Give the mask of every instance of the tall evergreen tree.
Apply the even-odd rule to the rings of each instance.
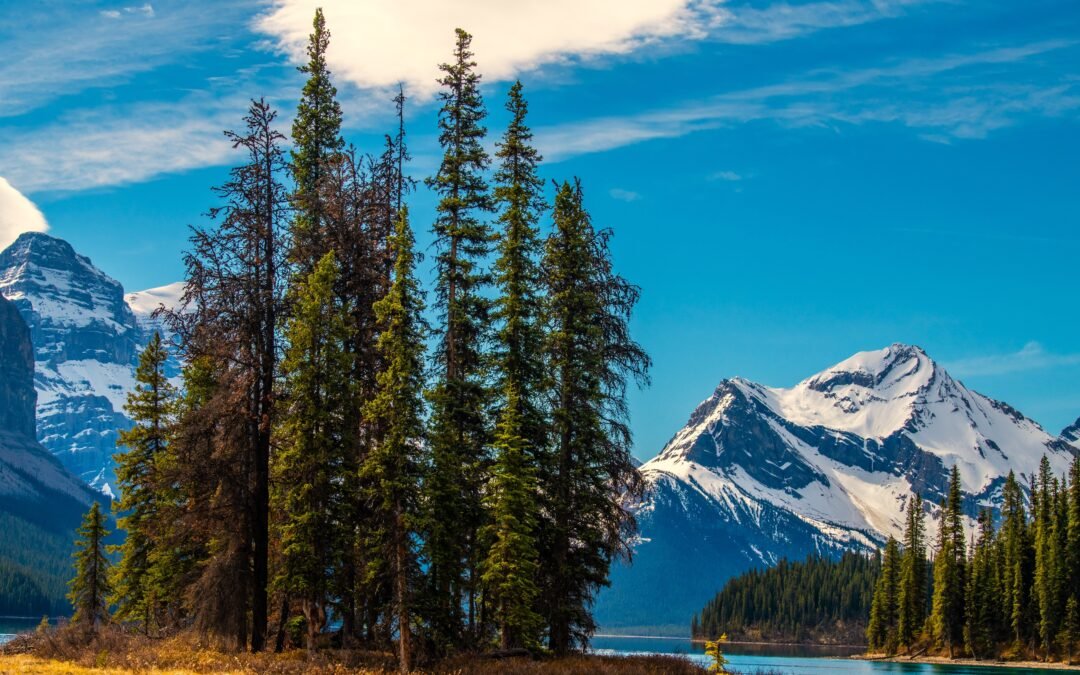
[[[640,492],[640,479],[629,454],[631,435],[627,425],[626,388],[631,377],[641,384],[648,382],[649,357],[629,334],[628,322],[640,291],[613,272],[608,243],[611,231],[595,231],[583,204],[581,188],[565,182],[558,191],[554,212],[554,230],[546,245],[543,268],[548,284],[547,316],[550,328],[544,347],[550,365],[554,451],[552,470],[541,487],[553,504],[551,550],[542,573],[550,649],[564,655],[577,644],[585,644],[595,628],[589,608],[598,588],[606,583],[610,564],[617,555],[629,555],[628,539],[636,525],[631,515],[622,508],[622,497]]]
[[[539,390],[543,375],[543,364],[539,256],[542,248],[537,225],[544,204],[541,180],[535,171],[541,157],[530,144],[532,134],[526,123],[527,106],[518,81],[510,89],[507,107],[512,119],[495,153],[499,160],[494,197],[501,210],[499,222],[502,227],[494,276],[501,295],[495,301],[494,316],[499,325],[494,356],[499,401],[492,480],[486,496],[492,521],[486,528],[485,546],[489,549],[483,564],[483,581],[496,613],[503,649],[538,643],[541,622],[536,610],[539,519],[538,468],[547,461],[546,421]]]
[[[408,673],[412,664],[412,633],[421,574],[416,547],[421,523],[421,481],[425,458],[423,454],[425,430],[423,416],[424,356],[427,328],[422,316],[424,309],[422,292],[415,276],[414,239],[409,225],[407,208],[400,210],[391,244],[395,257],[393,281],[388,294],[374,306],[381,329],[378,346],[385,365],[378,376],[378,392],[367,408],[368,415],[375,421],[380,435],[360,469],[367,488],[367,494],[377,525],[366,543],[375,572],[388,569],[393,591],[392,615],[397,621],[399,669]]]
[[[907,647],[914,645],[925,622],[926,614],[928,586],[927,563],[925,549],[925,516],[922,497],[916,493],[908,500],[898,596],[898,643]]]
[[[1002,613],[1015,647],[1019,648],[1028,642],[1031,636],[1028,614],[1032,578],[1030,545],[1023,491],[1011,470],[1002,489],[1002,522],[999,537],[1002,561],[1001,577],[1002,597]]]
[[[1047,457],[1044,455],[1041,460],[1035,492],[1033,496],[1035,564],[1034,591],[1038,606],[1038,633],[1045,656],[1049,658],[1059,627],[1061,616],[1061,601],[1057,565],[1058,560],[1055,524],[1057,520],[1058,487]]]
[[[108,598],[112,592],[109,576],[109,561],[105,554],[105,538],[109,535],[105,523],[105,517],[99,503],[95,501],[77,531],[78,538],[75,543],[76,550],[73,556],[75,563],[75,576],[69,581],[69,592],[67,597],[74,610],[71,622],[85,626],[94,632],[100,625],[109,622]]]
[[[989,658],[992,654],[996,640],[998,619],[1000,610],[998,579],[996,564],[996,547],[992,516],[990,510],[983,510],[978,518],[979,530],[968,572],[967,587],[966,617],[964,631],[965,641],[969,650],[976,659]]]
[[[279,528],[282,562],[276,584],[291,596],[300,599],[308,632],[308,648],[313,650],[317,635],[326,626],[334,573],[346,551],[338,481],[344,461],[345,411],[351,398],[350,358],[343,348],[348,332],[343,309],[332,292],[339,272],[333,252],[325,254],[294,294],[295,302],[286,333],[288,346],[282,366],[285,395],[277,453],[274,464],[275,502],[282,516]]]
[[[934,586],[931,621],[935,638],[947,648],[951,658],[955,653],[955,648],[963,643],[964,609],[966,579],[965,562],[966,558],[959,470],[954,465],[951,475],[948,498],[942,502],[938,544],[934,565]]]
[[[158,468],[169,441],[173,419],[176,393],[165,372],[168,355],[159,333],[155,332],[140,357],[136,373],[136,387],[128,394],[125,411],[134,424],[131,428],[120,432],[117,444],[127,449],[115,454],[117,480],[122,494],[112,505],[118,515],[117,526],[126,532],[124,543],[114,548],[121,558],[113,570],[111,603],[116,605],[116,619],[141,621],[144,632],[150,633],[156,619],[157,605],[171,598],[156,596],[151,567],[163,557],[154,553],[154,548],[160,546],[157,529],[162,526],[159,504],[162,490],[167,489],[160,480]]]
[[[267,629],[267,590],[269,574],[269,472],[271,431],[275,424],[274,389],[279,373],[277,336],[285,286],[283,241],[286,193],[280,179],[285,167],[280,144],[284,137],[274,129],[276,113],[262,100],[252,102],[245,120],[245,133],[226,133],[235,147],[246,151],[248,163],[231,170],[229,182],[214,191],[226,204],[209,211],[218,227],[192,231],[192,250],[184,255],[187,277],[181,311],[170,315],[170,324],[180,339],[187,361],[199,365],[205,383],[198,407],[182,417],[183,436],[193,439],[185,451],[191,455],[181,468],[188,475],[177,478],[197,493],[188,495],[197,514],[191,525],[205,536],[209,558],[199,569],[199,578],[187,593],[196,599],[196,628],[258,651],[264,648]]]
[[[436,350],[437,382],[429,394],[432,410],[430,441],[433,467],[427,484],[430,509],[425,540],[430,570],[432,620],[435,640],[440,650],[462,644],[467,619],[469,640],[477,638],[477,566],[480,561],[478,535],[482,520],[481,494],[486,466],[488,392],[485,373],[483,347],[489,328],[489,302],[482,292],[490,277],[480,266],[489,252],[492,236],[482,217],[493,208],[483,173],[490,162],[482,144],[486,130],[482,124],[485,114],[468,33],[457,28],[453,62],[441,65],[442,107],[439,115],[440,143],[444,151],[440,169],[427,183],[439,198],[434,232],[436,240],[436,302],[442,316],[442,330]],[[467,607],[467,616],[462,616],[462,606]]]
[[[899,546],[894,538],[889,537],[884,550],[881,567],[881,573],[874,594],[867,631],[868,646],[872,650],[881,650],[888,654],[896,653],[899,640],[898,630],[900,569],[901,565]]]
[[[304,279],[328,250],[324,235],[326,207],[320,193],[320,185],[326,173],[329,160],[344,149],[344,142],[340,134],[342,114],[335,87],[332,83],[326,60],[330,37],[322,10],[318,8],[315,13],[307,50],[308,62],[297,69],[307,76],[292,127],[293,148],[291,152],[290,167],[295,186],[292,198],[295,213],[292,231],[293,261],[298,267],[299,278]]]

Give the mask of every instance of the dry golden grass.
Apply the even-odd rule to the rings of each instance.
[[[225,652],[201,646],[188,635],[156,640],[108,628],[92,638],[75,631],[55,630],[21,639],[0,652],[0,674],[19,673],[50,675],[192,675],[204,673],[220,673],[237,675],[374,675],[396,672],[394,659],[388,653],[354,650],[324,650],[311,654],[301,649],[280,654]],[[590,673],[601,675],[700,675],[704,670],[681,657],[621,657],[575,656],[562,659],[535,660],[527,658],[494,659],[462,656],[415,672],[419,675],[571,675]]]

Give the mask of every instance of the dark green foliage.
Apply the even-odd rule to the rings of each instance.
[[[936,550],[934,564],[932,611],[930,619],[932,632],[936,641],[946,647],[952,657],[955,649],[963,644],[963,636],[966,577],[966,544],[962,521],[963,517],[959,471],[954,465],[951,475],[948,499],[942,502],[938,544]]]
[[[453,62],[442,65],[439,125],[443,159],[436,176],[426,182],[439,199],[434,230],[436,241],[436,305],[441,314],[442,328],[435,351],[437,380],[429,395],[432,411],[431,431],[432,469],[427,485],[430,514],[426,524],[426,555],[429,562],[431,622],[438,649],[445,650],[477,637],[477,568],[481,559],[477,538],[483,517],[481,496],[487,464],[489,390],[487,386],[483,350],[489,329],[489,300],[481,293],[490,276],[480,267],[491,246],[492,235],[482,216],[493,208],[483,173],[490,161],[483,147],[485,112],[479,89],[480,76],[475,72],[470,34],[458,28]]]
[[[898,646],[912,646],[920,636],[926,617],[928,590],[928,563],[926,558],[924,501],[919,494],[911,496],[907,503],[906,517],[898,594]]]
[[[995,542],[992,515],[988,509],[979,514],[979,532],[970,563],[967,580],[966,617],[964,629],[965,643],[976,659],[992,657],[997,639],[1001,632],[1000,594],[1001,576],[999,568],[999,552]]]
[[[330,34],[320,7],[315,14],[307,52],[309,62],[298,69],[308,75],[292,126],[293,148],[291,152],[290,168],[295,185],[292,201],[296,210],[293,226],[292,257],[302,280],[327,251],[323,233],[326,207],[321,197],[319,188],[327,169],[327,160],[345,147],[340,134],[342,114],[327,67],[326,58]]]
[[[293,310],[285,333],[289,346],[281,366],[287,398],[282,407],[281,425],[274,465],[274,502],[280,515],[278,523],[281,559],[275,586],[299,600],[306,619],[309,648],[314,648],[315,637],[326,626],[333,570],[339,565],[346,548],[338,523],[342,522],[341,470],[345,461],[345,420],[343,412],[351,399],[350,358],[343,348],[348,331],[343,308],[336,302],[333,291],[339,272],[334,253],[326,253],[303,283],[294,288]]]
[[[876,586],[871,607],[867,632],[868,645],[871,651],[883,651],[888,654],[896,653],[899,642],[898,624],[899,620],[899,586],[901,567],[899,546],[894,538],[890,537],[884,550],[880,576]]]
[[[131,429],[119,432],[118,444],[127,449],[115,455],[117,480],[122,496],[112,505],[118,516],[117,527],[125,531],[125,541],[113,550],[121,557],[112,571],[114,595],[109,599],[116,607],[115,615],[118,620],[138,620],[147,633],[157,624],[160,607],[173,601],[174,597],[160,594],[162,590],[153,581],[163,575],[151,568],[164,557],[154,553],[160,539],[158,530],[163,524],[159,517],[163,486],[158,465],[164,460],[173,422],[176,394],[165,373],[168,355],[159,333],[155,333],[141,355],[136,373],[136,387],[128,396],[125,411],[134,424]]]
[[[877,556],[847,553],[837,560],[811,556],[801,563],[782,560],[771,568],[751,571],[729,580],[715,597],[709,601],[696,619],[695,637],[714,637],[725,633],[746,638],[788,641],[801,641],[813,637],[836,639],[842,627],[849,627],[847,633],[856,639],[865,627],[881,572],[881,562]]]
[[[26,616],[45,615],[53,613],[55,605],[44,588],[41,577],[32,570],[0,559],[0,616]]]
[[[530,144],[532,134],[525,122],[527,107],[520,82],[511,86],[507,108],[513,118],[498,147],[499,168],[495,175],[494,197],[501,210],[499,221],[501,228],[494,279],[501,293],[495,303],[494,319],[498,322],[494,359],[499,400],[494,445],[495,458],[486,503],[491,518],[483,533],[483,545],[489,550],[482,566],[482,579],[500,631],[502,649],[538,644],[542,620],[536,611],[538,559],[537,537],[541,514],[537,471],[547,460],[546,418],[540,392],[543,376],[543,337],[539,260],[541,245],[537,224],[544,205],[541,180],[535,172],[540,156]]]
[[[105,539],[109,533],[106,529],[105,518],[99,503],[95,502],[87,513],[77,533],[79,537],[75,543],[74,562],[75,574],[69,583],[68,599],[74,610],[71,622],[84,625],[93,630],[109,620],[108,598],[113,591],[109,579],[110,563],[105,554]]]
[[[608,582],[609,565],[616,556],[629,555],[628,538],[637,525],[619,501],[624,494],[635,496],[640,492],[640,477],[629,455],[631,435],[627,422],[626,389],[630,378],[646,383],[650,360],[629,335],[628,321],[640,291],[613,272],[608,244],[610,230],[595,231],[583,203],[580,185],[563,184],[559,189],[554,208],[554,229],[546,244],[542,268],[548,283],[547,314],[548,330],[544,349],[551,381],[553,457],[541,478],[541,489],[552,505],[550,543],[543,554],[541,580],[546,590],[542,594],[551,650],[560,655],[585,642],[595,629],[590,610],[597,589]]]
[[[183,393],[175,402],[159,372],[164,353],[157,339],[144,357],[135,428],[124,437],[122,525],[128,529],[116,596],[122,618],[165,631],[183,626],[237,648],[263,649],[275,618],[278,650],[305,638],[309,649],[328,644],[397,652],[402,672],[414,661],[489,646],[544,648],[563,654],[585,644],[594,627],[590,606],[615,557],[628,554],[634,522],[621,505],[639,495],[640,478],[631,461],[626,390],[630,379],[646,382],[649,360],[627,328],[639,291],[615,274],[608,249],[609,231],[594,231],[577,186],[563,185],[555,213],[556,231],[544,247],[538,229],[545,206],[520,83],[509,90],[510,124],[498,145],[493,194],[488,191],[483,104],[468,33],[458,29],[453,62],[442,65],[441,165],[428,184],[438,198],[435,241],[437,329],[430,383],[424,358],[429,336],[408,215],[403,93],[396,96],[397,128],[378,155],[360,155],[340,137],[342,115],[327,68],[328,30],[319,10],[308,48],[307,79],[294,123],[291,162],[286,165],[274,113],[263,101],[252,102],[245,133],[226,135],[248,158],[216,192],[223,204],[209,212],[215,226],[193,230],[182,307],[166,315],[185,363]],[[32,583],[0,568],[0,580],[37,608]],[[269,612],[267,586],[272,572],[275,617]],[[497,238],[486,220],[499,207]],[[332,619],[341,629],[325,636]]]
[[[381,331],[377,346],[385,364],[378,376],[378,392],[366,409],[380,434],[361,468],[361,477],[365,480],[366,496],[376,523],[364,543],[375,574],[387,569],[393,590],[392,613],[398,624],[399,668],[405,673],[411,668],[413,618],[421,577],[416,544],[421,522],[421,481],[424,462],[423,447],[425,432],[423,415],[424,355],[427,328],[422,317],[424,307],[421,289],[415,277],[414,239],[409,225],[407,208],[399,212],[391,247],[395,257],[392,286],[386,296],[374,305]]]

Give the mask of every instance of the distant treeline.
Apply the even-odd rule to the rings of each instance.
[[[812,555],[800,563],[783,560],[771,568],[752,570],[730,580],[692,621],[692,634],[695,638],[712,639],[726,633],[730,639],[745,639],[788,642],[861,643],[865,633],[867,617],[881,568],[880,557],[849,552],[837,560]]]
[[[66,583],[71,573],[70,557],[71,537],[42,529],[8,514],[0,514],[0,612],[0,616],[19,616],[36,617],[70,613],[70,606],[64,598],[67,589]]]
[[[987,509],[978,514],[978,529],[969,538],[963,527],[959,472],[953,471],[949,496],[941,505],[940,528],[932,563],[925,558],[923,502],[917,497],[910,502],[903,546],[890,538],[884,551],[882,569],[871,612],[867,635],[872,649],[883,652],[947,651],[950,656],[961,654],[979,658],[1029,658],[1073,660],[1080,645],[1080,458],[1075,459],[1068,476],[1054,476],[1046,456],[1029,487],[1030,509],[1026,508],[1024,490],[1011,472],[1003,488],[999,518]]]
[[[396,97],[396,123],[375,154],[361,155],[341,137],[342,113],[326,62],[329,32],[318,10],[302,70],[307,77],[287,141],[268,102],[253,101],[241,130],[226,136],[245,159],[217,189],[209,223],[192,230],[182,307],[162,313],[186,366],[179,391],[165,375],[168,346],[156,337],[143,354],[126,410],[135,427],[120,434],[118,524],[127,534],[112,572],[102,577],[103,516],[93,511],[84,523],[72,599],[77,617],[90,625],[118,619],[154,633],[189,627],[237,649],[330,644],[338,645],[396,651],[404,672],[417,656],[432,658],[493,648],[548,650],[561,655],[584,644],[595,629],[590,607],[615,558],[627,553],[635,525],[622,500],[641,491],[631,457],[626,388],[647,381],[649,358],[630,336],[629,321],[640,292],[615,272],[609,249],[610,231],[593,226],[577,179],[558,182],[549,205],[520,82],[508,89],[506,130],[491,144],[469,34],[458,29],[451,61],[442,65],[437,130],[444,157],[426,184],[435,198],[432,312],[416,274],[417,254],[406,202],[416,183],[407,176],[403,92]]]

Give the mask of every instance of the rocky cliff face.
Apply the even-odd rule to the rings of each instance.
[[[126,394],[134,385],[134,365],[145,336],[126,300],[121,285],[96,268],[87,257],[77,254],[67,242],[41,233],[25,233],[0,254],[0,293],[13,302],[29,327],[34,349],[35,372],[34,381],[38,395],[37,438],[74,473],[108,495],[115,484],[112,471],[117,431],[131,425],[122,410]]]
[[[1012,469],[1025,484],[1046,454],[1056,474],[1065,473],[1076,449],[1067,440],[1052,435],[1008,405],[967,389],[918,347],[896,344],[881,350],[860,353],[788,389],[772,388],[738,378],[723,381],[661,452],[639,469],[650,489],[645,499],[631,506],[640,521],[640,534],[633,566],[613,569],[612,587],[600,595],[596,614],[604,627],[668,624],[685,630],[692,614],[731,576],[752,567],[773,564],[782,557],[801,559],[812,552],[831,556],[847,549],[873,550],[889,535],[901,536],[905,501],[916,491],[933,504],[944,496],[951,468],[959,468],[969,516],[985,505],[997,506],[1005,477]],[[936,532],[936,508],[930,507],[929,540]]]
[[[29,329],[12,303],[0,296],[0,514],[15,514],[21,518],[49,528],[74,528],[72,521],[96,495],[87,486],[64,469],[60,462],[37,443],[34,437],[35,422],[34,407],[33,363]],[[60,521],[52,522],[55,514],[64,514]]]
[[[0,296],[0,428],[12,433],[32,438],[36,436],[35,410],[36,394],[33,383],[33,352],[29,330],[15,306]]]

